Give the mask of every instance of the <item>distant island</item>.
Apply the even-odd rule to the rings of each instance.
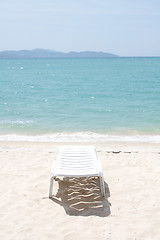
[[[0,59],[6,59],[25,58],[112,58],[119,57],[119,56],[114,54],[103,52],[90,51],[76,52],[72,52],[72,51],[67,53],[50,50],[42,49],[34,49],[32,50],[17,50],[19,51],[11,50],[1,51],[0,54]]]

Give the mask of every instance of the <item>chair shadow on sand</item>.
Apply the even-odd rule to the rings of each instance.
[[[101,196],[99,180],[98,177],[89,177],[73,178],[65,177],[61,180],[58,178],[54,179],[58,182],[59,188],[57,194],[51,198],[51,200],[60,205],[64,207],[66,214],[74,216],[89,216],[93,215],[101,217],[106,217],[110,215],[111,213],[110,208],[111,204],[109,203],[108,199],[110,196],[109,188],[107,183],[105,183],[105,197]]]

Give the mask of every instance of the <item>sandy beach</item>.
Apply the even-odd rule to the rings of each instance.
[[[159,226],[160,220],[160,144],[144,143],[129,143],[117,142],[88,144],[96,146],[98,157],[101,162],[105,181],[106,195],[104,199],[100,195],[98,179],[91,178],[87,179],[67,179],[57,180],[54,186],[54,191],[55,197],[48,199],[49,179],[52,162],[56,159],[57,147],[68,143],[8,142],[0,142],[0,159],[1,163],[0,176],[0,192],[1,196],[0,207],[0,239],[7,240],[48,240],[52,239],[63,240],[77,240],[88,239],[92,240],[96,239],[107,240],[156,240],[160,239],[160,230]],[[87,195],[86,186],[90,186],[92,193],[91,197]],[[74,188],[79,186],[79,193],[74,193]]]

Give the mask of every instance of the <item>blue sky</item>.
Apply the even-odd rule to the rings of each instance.
[[[103,51],[120,55],[121,56],[160,56],[160,0],[154,0],[74,0],[0,0],[0,51],[7,50],[32,49],[37,48],[42,48],[65,52],[74,51]]]

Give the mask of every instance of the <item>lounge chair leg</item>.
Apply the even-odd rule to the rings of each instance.
[[[54,177],[51,177],[50,179],[50,183],[49,194],[49,198],[53,198],[52,197],[53,183]]]
[[[104,198],[105,195],[105,189],[104,180],[102,176],[98,177],[100,178],[100,185],[101,193]]]

